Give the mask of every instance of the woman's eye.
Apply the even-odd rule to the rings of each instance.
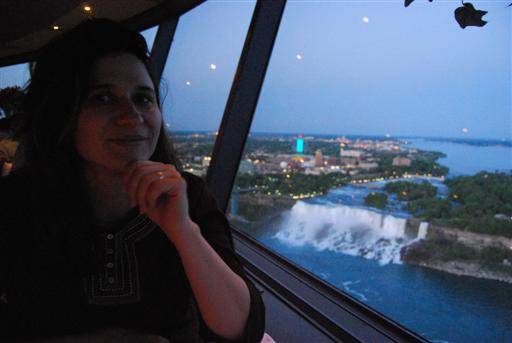
[[[140,94],[141,95],[136,95],[134,98],[134,102],[137,104],[145,106],[151,106],[154,102],[154,98],[148,95],[144,95]]]
[[[114,101],[114,97],[111,95],[107,93],[96,93],[98,94],[94,94],[89,98],[90,100],[90,102],[101,105],[102,104],[108,104]]]

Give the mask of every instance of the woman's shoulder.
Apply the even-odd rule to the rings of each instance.
[[[205,181],[200,177],[188,172],[180,172],[187,185],[187,194],[190,206],[194,204],[202,197],[206,187]]]
[[[197,215],[201,215],[207,212],[214,210],[218,210],[217,203],[213,195],[209,190],[204,180],[200,177],[188,172],[181,172],[182,177],[184,178],[187,184],[187,195],[189,203],[189,207],[192,214]]]
[[[199,190],[203,188],[205,184],[204,180],[200,177],[192,173],[184,171],[180,173],[187,183],[187,187],[195,191]]]

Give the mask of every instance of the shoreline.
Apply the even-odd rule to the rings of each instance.
[[[485,257],[481,254],[486,249],[492,249],[504,251],[512,250],[512,239],[506,237],[475,233],[453,228],[443,227],[429,224],[424,238],[402,248],[401,255],[401,260],[406,264],[414,265],[441,271],[460,276],[469,276],[483,279],[496,280],[512,284],[512,258],[505,257],[500,264],[493,265],[505,269],[509,268],[509,272],[502,272],[485,267]],[[408,218],[406,232],[413,236],[423,221],[416,218]],[[454,254],[461,250],[465,252],[461,255]]]
[[[418,262],[403,262],[410,265],[418,266],[439,271],[440,271],[459,276],[465,276],[496,281],[499,281],[507,283],[512,284],[512,276],[510,276],[499,273],[480,269],[480,265],[476,263],[467,263],[460,261],[452,261],[444,262],[440,261]]]

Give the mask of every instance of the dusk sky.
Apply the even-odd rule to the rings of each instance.
[[[405,9],[402,1],[291,1],[287,3],[259,101],[252,128],[254,132],[321,133],[333,134],[404,135],[512,139],[512,109],[511,54],[512,8],[506,8],[507,1],[473,1],[475,8],[490,11],[484,18],[489,23],[485,26],[461,29],[454,18],[453,11],[461,5],[460,1],[416,1]],[[164,115],[172,130],[218,130],[254,6],[254,1],[209,1],[183,16],[180,20],[163,78],[166,82],[165,92]],[[20,77],[20,67],[1,68],[0,88]],[[144,35],[152,42],[155,29]]]

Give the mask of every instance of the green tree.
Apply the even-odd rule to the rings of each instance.
[[[366,206],[375,207],[380,209],[384,209],[387,205],[387,201],[388,197],[385,193],[377,192],[373,192],[371,193],[365,197],[364,201]]]

